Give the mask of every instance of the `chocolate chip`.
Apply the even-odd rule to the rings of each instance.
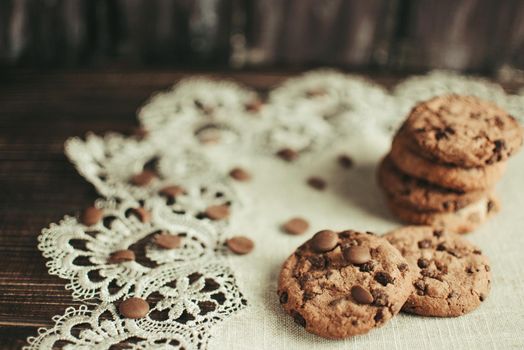
[[[245,105],[245,109],[246,111],[251,113],[255,113],[259,112],[262,108],[263,107],[263,103],[260,99],[256,99],[250,102]]]
[[[343,250],[343,255],[346,261],[350,262],[349,263],[358,265],[363,264],[371,260],[371,256],[370,251],[368,247],[360,246],[353,246],[347,248]]]
[[[323,191],[326,187],[326,181],[319,177],[309,177],[307,181],[308,185],[317,190]]]
[[[323,230],[316,233],[311,240],[311,244],[314,251],[322,253],[323,252],[327,252],[333,250],[337,246],[338,242],[338,235],[334,232],[330,230]]]
[[[506,148],[506,144],[504,140],[500,139],[494,141],[495,148],[495,152],[499,152]]]
[[[306,321],[298,312],[294,311],[293,314],[293,318],[295,322],[296,323],[301,326],[305,328],[306,326]]]
[[[495,204],[492,200],[488,200],[487,205],[487,211],[488,213],[492,211],[495,206]]]
[[[388,273],[384,272],[379,272],[375,274],[375,280],[381,284],[381,285],[385,286],[389,283],[393,284],[394,283],[394,279]]]
[[[180,195],[182,195],[186,193],[185,189],[180,186],[173,185],[171,186],[167,186],[159,190],[159,194],[166,197],[171,198],[175,198]]]
[[[230,213],[229,207],[226,205],[212,205],[214,206],[209,206],[205,211],[205,213],[206,217],[212,220],[221,220],[229,217]]]
[[[280,150],[276,153],[277,156],[286,161],[291,162],[297,159],[299,155],[295,150],[289,148],[285,148]]]
[[[418,242],[418,247],[421,249],[426,249],[431,247],[431,241],[430,239],[426,239]]]
[[[446,247],[444,243],[441,243],[437,245],[436,250],[439,251],[445,251],[446,249]]]
[[[230,176],[234,179],[238,181],[244,182],[247,181],[251,179],[251,177],[250,173],[243,169],[239,167],[234,167],[229,173]]]
[[[485,295],[484,294],[480,294],[479,297],[479,299],[482,303],[485,299]]]
[[[288,301],[288,293],[284,291],[284,292],[281,293],[279,297],[280,304],[286,304]]]
[[[373,301],[373,297],[371,293],[362,287],[358,285],[356,285],[351,288],[351,295],[356,302],[360,304],[371,304]]]
[[[148,303],[143,299],[136,297],[132,297],[127,299],[120,303],[119,308],[120,314],[126,318],[135,319],[141,318],[146,316],[150,308]]]
[[[102,210],[95,207],[88,207],[83,211],[80,219],[83,224],[87,226],[91,226],[96,224],[101,220],[103,216],[103,212]]]
[[[315,89],[310,89],[306,91],[306,96],[309,98],[311,98],[323,96],[327,94],[327,92],[325,89],[321,88],[313,88]]]
[[[428,259],[420,258],[419,258],[417,262],[418,267],[423,268],[425,268],[429,266],[430,265],[430,261]]]
[[[352,167],[354,163],[352,158],[350,156],[343,154],[342,154],[337,157],[338,164],[340,165],[340,166],[348,169]]]
[[[136,207],[138,208],[133,208],[131,209],[131,213],[137,217],[141,222],[146,223],[150,221],[151,219],[151,213],[142,207]]]
[[[384,317],[383,309],[379,309],[376,313],[374,317],[374,321],[376,322],[380,322]]]
[[[308,256],[308,260],[314,268],[320,269],[324,269],[326,267],[327,263],[327,262],[326,258],[322,255],[313,255],[309,257]]]
[[[409,268],[408,264],[404,263],[402,263],[397,266],[397,268],[398,268],[400,272],[405,272],[409,270]]]
[[[153,171],[149,170],[145,170],[140,173],[136,174],[135,175],[131,177],[130,181],[133,185],[138,186],[145,186],[149,184],[156,176],[156,175]]]
[[[112,253],[111,254],[108,259],[108,263],[115,264],[124,262],[133,261],[135,260],[135,253],[131,250],[126,250],[128,249],[124,250],[119,250]]]
[[[423,280],[421,278],[414,283],[414,286],[418,291],[423,292],[425,291],[426,286]],[[419,294],[420,296],[420,293]]]
[[[179,248],[181,244],[182,239],[180,236],[176,235],[172,235],[168,233],[159,233],[161,234],[156,234],[153,239],[154,243],[159,247],[165,249],[172,249]]]
[[[443,234],[443,231],[441,230],[434,230],[433,232],[433,236],[438,237],[436,238],[440,238]]]
[[[248,253],[252,251],[254,247],[254,242],[250,239],[246,237],[242,236],[236,236],[231,238],[226,241],[226,244],[230,251],[234,253],[239,255],[243,255]]]
[[[361,265],[360,264],[359,270],[362,272],[369,272],[373,271],[374,267],[375,267],[375,263],[372,261],[368,261],[370,262],[365,263]]]
[[[289,220],[281,226],[284,232],[294,235],[299,235],[305,233],[308,229],[309,228],[309,224],[306,220],[302,218],[297,217]]]

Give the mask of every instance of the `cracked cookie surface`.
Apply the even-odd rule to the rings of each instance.
[[[390,154],[395,166],[403,172],[417,178],[422,178],[436,185],[461,191],[465,191],[486,190],[492,188],[504,173],[506,168],[506,162],[498,162],[494,164],[481,167],[466,168],[433,162],[425,158],[414,152],[411,148],[411,144],[403,128],[398,134],[394,137]]]
[[[490,291],[491,277],[489,261],[478,248],[456,234],[426,226],[408,226],[393,231],[384,236],[393,245],[399,250],[406,259],[415,275],[413,282],[414,291],[409,297],[404,306],[403,311],[426,316],[435,316],[446,317],[463,315],[477,308],[487,297]]]
[[[505,111],[492,103],[473,96],[455,95],[442,95],[419,104],[412,110],[403,127],[420,152],[417,153],[427,155],[442,163],[449,163],[464,167],[477,167],[493,164],[507,159],[522,146],[523,133],[522,129],[516,120]]]
[[[406,261],[388,241],[372,234],[353,231],[344,231],[337,233],[325,230],[319,232],[295,251],[284,263],[279,276],[278,293],[280,302],[285,311],[293,317],[296,322],[310,332],[326,338],[338,339],[368,332],[370,329],[381,326],[398,313],[412,290],[412,274]]]
[[[430,210],[444,212],[454,212],[461,209],[485,196],[485,191],[481,190],[468,191],[468,192],[444,188],[430,183],[425,180],[416,178],[401,172],[394,164],[388,155],[381,162],[378,169],[378,181],[390,200],[413,210]]]

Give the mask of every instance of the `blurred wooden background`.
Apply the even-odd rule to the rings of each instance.
[[[524,68],[524,1],[520,0],[39,0],[1,0],[0,5],[0,66],[33,67],[190,67],[231,68],[277,67],[298,68],[326,65],[365,70],[418,71],[430,68],[447,68],[478,72],[495,72],[503,67]]]

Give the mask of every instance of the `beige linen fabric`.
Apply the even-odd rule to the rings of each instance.
[[[233,234],[245,234],[255,240],[256,248],[250,255],[229,258],[241,289],[250,303],[248,307],[215,327],[209,349],[437,349],[524,349],[524,151],[509,160],[508,172],[496,188],[502,203],[502,212],[466,237],[480,247],[491,260],[493,279],[491,294],[480,308],[469,314],[458,318],[431,318],[401,314],[384,326],[365,335],[341,341],[326,340],[308,333],[298,326],[281,310],[276,293],[278,272],[282,263],[293,250],[317,231],[323,228],[369,230],[382,234],[401,225],[388,211],[375,180],[375,169],[378,161],[389,149],[389,140],[378,138],[362,138],[340,143],[334,150],[318,156],[309,156],[294,165],[271,159],[234,159],[234,165],[242,164],[253,173],[253,181],[237,185],[246,202],[246,210],[234,218]],[[303,216],[310,221],[311,229],[302,236],[285,235],[278,226],[293,216]],[[316,191],[306,185],[306,179],[313,175],[324,177],[328,185],[325,191]],[[337,165],[336,156],[342,151],[354,157],[355,167],[348,170]],[[224,168],[231,166],[232,159],[224,159]]]

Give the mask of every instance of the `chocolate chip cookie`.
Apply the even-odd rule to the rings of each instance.
[[[407,262],[393,246],[386,240],[370,233],[363,233],[349,230],[337,233],[327,230],[316,233],[312,238],[297,249],[284,263],[280,273],[278,291],[280,302],[285,311],[293,317],[296,322],[310,332],[326,338],[338,339],[368,332],[372,328],[381,326],[398,313],[412,290],[412,276]]]
[[[453,95],[443,95],[431,99],[416,106],[411,112],[404,125],[406,132],[419,150],[419,154],[429,155],[443,163],[449,163],[464,167],[477,167],[490,165],[507,159],[522,146],[523,131],[517,121],[505,111],[491,102],[485,101],[473,96]]]
[[[494,195],[490,194],[473,203],[454,212],[447,212],[414,210],[392,200],[388,198],[387,203],[392,213],[396,215],[402,221],[410,224],[427,225],[440,228],[445,228],[451,232],[462,233],[466,233],[472,231],[500,210],[499,200]]]
[[[468,313],[478,307],[487,297],[490,290],[491,278],[489,261],[480,250],[466,240],[455,234],[425,226],[408,226],[391,232],[384,236],[388,240],[399,250],[406,259],[411,269],[416,275],[413,281],[414,290],[401,310],[425,316],[437,316],[441,317],[458,316]]]
[[[486,193],[481,190],[467,192],[449,189],[434,185],[425,180],[416,178],[403,173],[396,168],[389,155],[381,161],[378,170],[378,182],[389,198],[392,202],[400,204],[404,207],[414,210],[449,212],[454,212],[465,207],[470,204],[481,199]]]
[[[443,187],[463,191],[485,190],[493,187],[503,174],[506,168],[506,162],[499,162],[481,167],[469,168],[465,168],[433,162],[415,153],[409,146],[408,136],[405,136],[405,132],[401,130],[394,138],[390,155],[392,160],[397,168],[403,172],[414,177],[425,179],[429,182]]]

